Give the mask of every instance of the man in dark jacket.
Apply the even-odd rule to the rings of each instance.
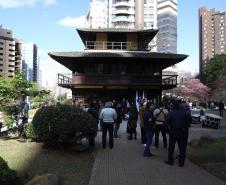
[[[117,104],[115,109],[117,114],[117,119],[115,120],[114,135],[115,138],[118,138],[118,131],[120,127],[120,125],[122,122],[123,114],[123,110],[121,104],[122,103],[118,103],[118,106]]]
[[[90,105],[90,107],[87,112],[90,113],[95,120],[98,127],[99,120],[99,117],[97,108],[96,107],[96,103],[94,102],[93,101]],[[95,138],[89,138],[89,144],[90,146],[94,146],[95,144]]]
[[[152,103],[148,102],[147,104],[146,111],[144,113],[144,128],[146,136],[146,145],[144,151],[144,157],[149,157],[154,155],[150,152],[151,143],[152,145],[152,140],[154,132],[154,117],[153,113],[154,109],[154,105]]]
[[[224,105],[223,101],[221,101],[218,105],[219,109],[219,113],[221,117],[223,117]]]
[[[180,152],[179,157],[179,166],[182,167],[184,166],[184,162],[186,157],[186,149],[187,145],[189,128],[191,123],[191,116],[190,111],[189,111],[185,108],[183,103],[181,100],[177,100],[174,104],[174,109],[168,113],[166,120],[166,125],[168,126],[169,134],[169,142],[168,157],[168,161],[166,161],[167,164],[172,165],[174,164],[174,151],[176,142],[178,143],[179,151]]]

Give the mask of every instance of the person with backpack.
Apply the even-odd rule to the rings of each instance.
[[[155,123],[155,147],[158,148],[159,144],[159,136],[160,130],[162,135],[163,138],[164,148],[167,148],[167,140],[166,133],[165,120],[168,113],[168,112],[167,108],[166,110],[163,103],[160,103],[159,108],[155,109],[153,115],[154,113]]]

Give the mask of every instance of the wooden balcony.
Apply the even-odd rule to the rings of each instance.
[[[89,49],[96,50],[137,50],[137,45],[135,43],[131,42],[116,42],[100,41],[86,41],[86,50],[91,50]]]
[[[86,86],[91,88],[92,87],[103,88],[107,86],[116,87],[136,87],[140,86],[145,87],[152,87],[150,86],[161,87],[162,89],[173,88],[171,87],[176,87],[177,83],[177,75],[171,75],[155,76],[151,76],[131,75],[83,75],[81,74],[73,75],[72,78],[65,76],[61,74],[58,74],[58,85],[64,87],[69,87],[73,86],[75,88],[84,87]]]

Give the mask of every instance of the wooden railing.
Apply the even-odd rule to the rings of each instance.
[[[92,49],[97,50],[95,49],[101,50],[105,50],[109,49],[112,50],[116,49],[121,50],[137,50],[137,45],[135,43],[129,42],[117,42],[101,41],[86,41],[86,49]]]
[[[72,75],[66,74],[58,74],[58,85],[67,84],[71,84],[72,82]]]
[[[134,85],[146,85],[144,86],[151,85],[174,86],[178,85],[177,84],[177,75],[162,75],[162,79],[161,76],[151,76],[131,75],[91,75],[77,74],[72,76],[72,77],[68,75],[58,74],[58,85],[107,85],[111,85],[120,86],[125,85],[129,86]]]

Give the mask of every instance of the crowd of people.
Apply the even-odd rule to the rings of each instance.
[[[171,104],[160,103],[156,105],[152,102],[142,101],[137,109],[136,103],[129,103],[124,99],[120,102],[114,101],[110,102],[106,102],[104,107],[102,108],[96,105],[96,102],[92,102],[88,111],[95,118],[97,122],[100,122],[102,133],[102,147],[105,149],[107,145],[107,132],[109,135],[109,148],[113,149],[114,145],[114,138],[119,138],[118,131],[123,120],[127,120],[127,126],[128,140],[137,139],[137,123],[140,123],[141,132],[141,142],[144,146],[143,157],[150,157],[154,155],[151,151],[151,146],[153,142],[156,149],[159,147],[159,137],[160,131],[163,138],[163,146],[166,150],[168,147],[168,159],[165,164],[174,165],[174,151],[176,143],[178,144],[179,152],[179,166],[183,167],[186,155],[186,150],[188,139],[188,134],[190,125],[192,120],[191,117],[191,113],[189,107],[186,102],[181,100],[177,100]],[[169,142],[167,139],[167,132],[169,136]]]

